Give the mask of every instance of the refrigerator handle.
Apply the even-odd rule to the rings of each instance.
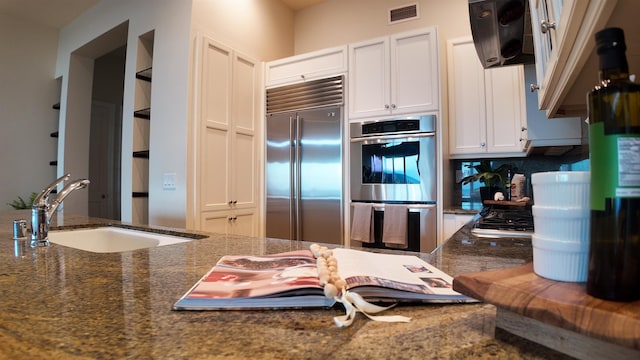
[[[302,163],[302,146],[301,142],[302,138],[302,120],[298,114],[295,115],[295,156],[296,172],[294,177],[295,179],[295,192],[294,196],[295,200],[295,218],[296,240],[302,240],[301,211],[301,177],[302,171],[301,167]]]
[[[296,214],[297,214],[296,187],[295,188],[297,174],[296,149],[296,122],[295,120],[296,116],[295,114],[289,117],[289,133],[290,149],[289,154],[290,158],[289,160],[290,172],[289,183],[290,194],[289,217],[291,226],[290,227],[290,232],[289,239],[296,240],[297,229]]]

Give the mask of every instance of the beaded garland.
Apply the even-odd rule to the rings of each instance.
[[[391,308],[396,304],[387,307],[383,307],[369,303],[362,298],[359,294],[346,290],[346,281],[339,276],[337,259],[333,255],[333,251],[325,246],[317,244],[311,244],[310,249],[316,259],[320,285],[323,286],[324,294],[327,298],[334,299],[344,305],[346,313],[344,316],[338,316],[334,317],[334,321],[338,327],[349,326],[354,320],[357,313],[361,312],[370,319],[375,321],[390,322],[409,322],[410,318],[398,315],[392,316],[374,316],[369,314],[378,313]]]

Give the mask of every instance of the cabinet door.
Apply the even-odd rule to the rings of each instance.
[[[266,87],[271,87],[327,77],[337,74],[343,73],[347,71],[347,46],[341,46],[307,53],[273,61],[266,63],[265,68],[266,73],[265,76]]]
[[[260,99],[259,69],[258,62],[244,55],[234,53],[233,70],[233,105],[230,150],[230,200],[234,208],[252,208],[256,206],[258,183],[258,159],[259,150],[257,143],[257,121],[259,117]]]
[[[474,154],[486,152],[485,84],[484,79],[484,73],[471,38],[449,39],[447,48],[448,54],[449,111],[449,148],[450,154]]]
[[[389,38],[385,37],[349,45],[349,114],[350,118],[358,118],[374,116],[383,116],[389,114],[390,107]]]
[[[522,66],[512,66],[485,70],[479,61],[472,38],[462,38],[448,41],[449,75],[449,107],[450,154],[457,157],[490,156],[496,154],[508,156],[524,156],[523,150],[526,144],[523,131],[526,126],[526,110],[524,92],[524,82]]]
[[[252,211],[236,211],[231,219],[231,233],[235,235],[253,237],[257,236],[257,221],[255,213]]]
[[[257,219],[254,211],[249,210],[239,211],[220,211],[206,212],[202,213],[201,224],[201,230],[214,233],[246,236],[253,237],[257,236]]]
[[[542,34],[541,25],[542,21],[548,21],[549,19],[546,1],[542,0],[529,0],[531,15],[531,23],[533,36],[535,59],[536,75],[537,79],[540,79],[540,83],[535,85],[539,86],[546,73],[547,66],[550,56],[552,47],[551,38],[548,31]]]
[[[566,118],[558,118],[548,119],[544,110],[539,110],[537,104],[537,94],[527,90],[529,84],[536,84],[536,72],[533,65],[527,65],[524,67],[525,77],[525,91],[527,111],[527,138],[530,142],[532,146],[555,146],[578,145],[582,144],[582,119],[578,117]]]
[[[414,113],[439,109],[438,49],[437,38],[435,27],[431,29],[391,36],[390,45],[391,104],[390,105],[392,113]]]
[[[196,176],[198,180],[196,197],[200,213],[198,217],[201,230],[229,233],[233,231],[233,221],[237,216],[234,212],[249,208],[252,215],[258,205],[258,164],[260,160],[261,149],[258,145],[262,103],[261,64],[254,60],[210,39],[204,37],[200,53],[202,67],[198,78],[199,84],[197,98],[200,102],[198,110],[199,119]],[[255,234],[256,225],[252,223],[245,226]],[[255,220],[253,216],[244,218],[246,222]]]
[[[201,129],[200,180],[201,210],[215,210],[228,209],[228,204],[230,200],[229,191],[230,156],[229,152],[231,137],[231,102],[230,98],[232,93],[232,50],[204,37],[202,51],[202,70],[200,91],[201,95]]]
[[[215,211],[213,212],[206,212],[202,213],[201,218],[201,230],[203,231],[222,234],[228,234],[231,229],[232,221],[231,215],[229,213],[222,211]]]
[[[486,117],[487,121],[487,153],[521,152],[525,148],[526,142],[523,132],[526,128],[526,108],[524,90],[524,80],[523,65],[489,69],[485,70]]]
[[[569,76],[566,72],[572,72],[575,68],[580,69],[583,65],[575,54],[575,48],[581,49],[588,43],[592,42],[593,36],[587,35],[595,31],[594,26],[602,26],[598,19],[601,14],[607,13],[615,1],[605,0],[597,1],[563,0],[529,0],[531,12],[532,30],[536,59],[538,86],[538,101],[540,109],[548,109],[548,115],[556,113],[561,97],[566,96],[565,88],[569,81],[574,81],[576,76]],[[545,32],[541,22],[552,24],[553,28]]]

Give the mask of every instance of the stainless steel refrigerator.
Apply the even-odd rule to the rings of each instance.
[[[321,108],[272,114],[267,115],[266,124],[266,193],[266,233],[267,237],[341,244],[343,235],[342,192],[342,106],[329,106]]]

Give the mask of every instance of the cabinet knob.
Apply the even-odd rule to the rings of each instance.
[[[228,200],[228,205],[233,205],[237,204],[237,200],[230,200],[229,202]]]
[[[548,32],[549,30],[554,29],[555,31],[556,27],[556,23],[554,22],[550,22],[546,20],[542,20],[541,23],[541,31],[543,34]]]
[[[234,223],[237,219],[237,216],[228,216],[228,221],[234,221]]]
[[[522,128],[521,126],[521,131],[526,131],[527,129],[527,128],[523,126]]]
[[[534,92],[540,88],[539,85],[531,83],[530,86],[530,92]]]
[[[480,145],[481,147],[485,147],[486,143],[485,142],[481,142]]]
[[[385,109],[389,110],[387,109],[391,109],[390,108],[389,104],[385,104],[384,108],[385,106]]]
[[[391,108],[394,109],[396,109],[396,105],[395,104],[391,104]]]

